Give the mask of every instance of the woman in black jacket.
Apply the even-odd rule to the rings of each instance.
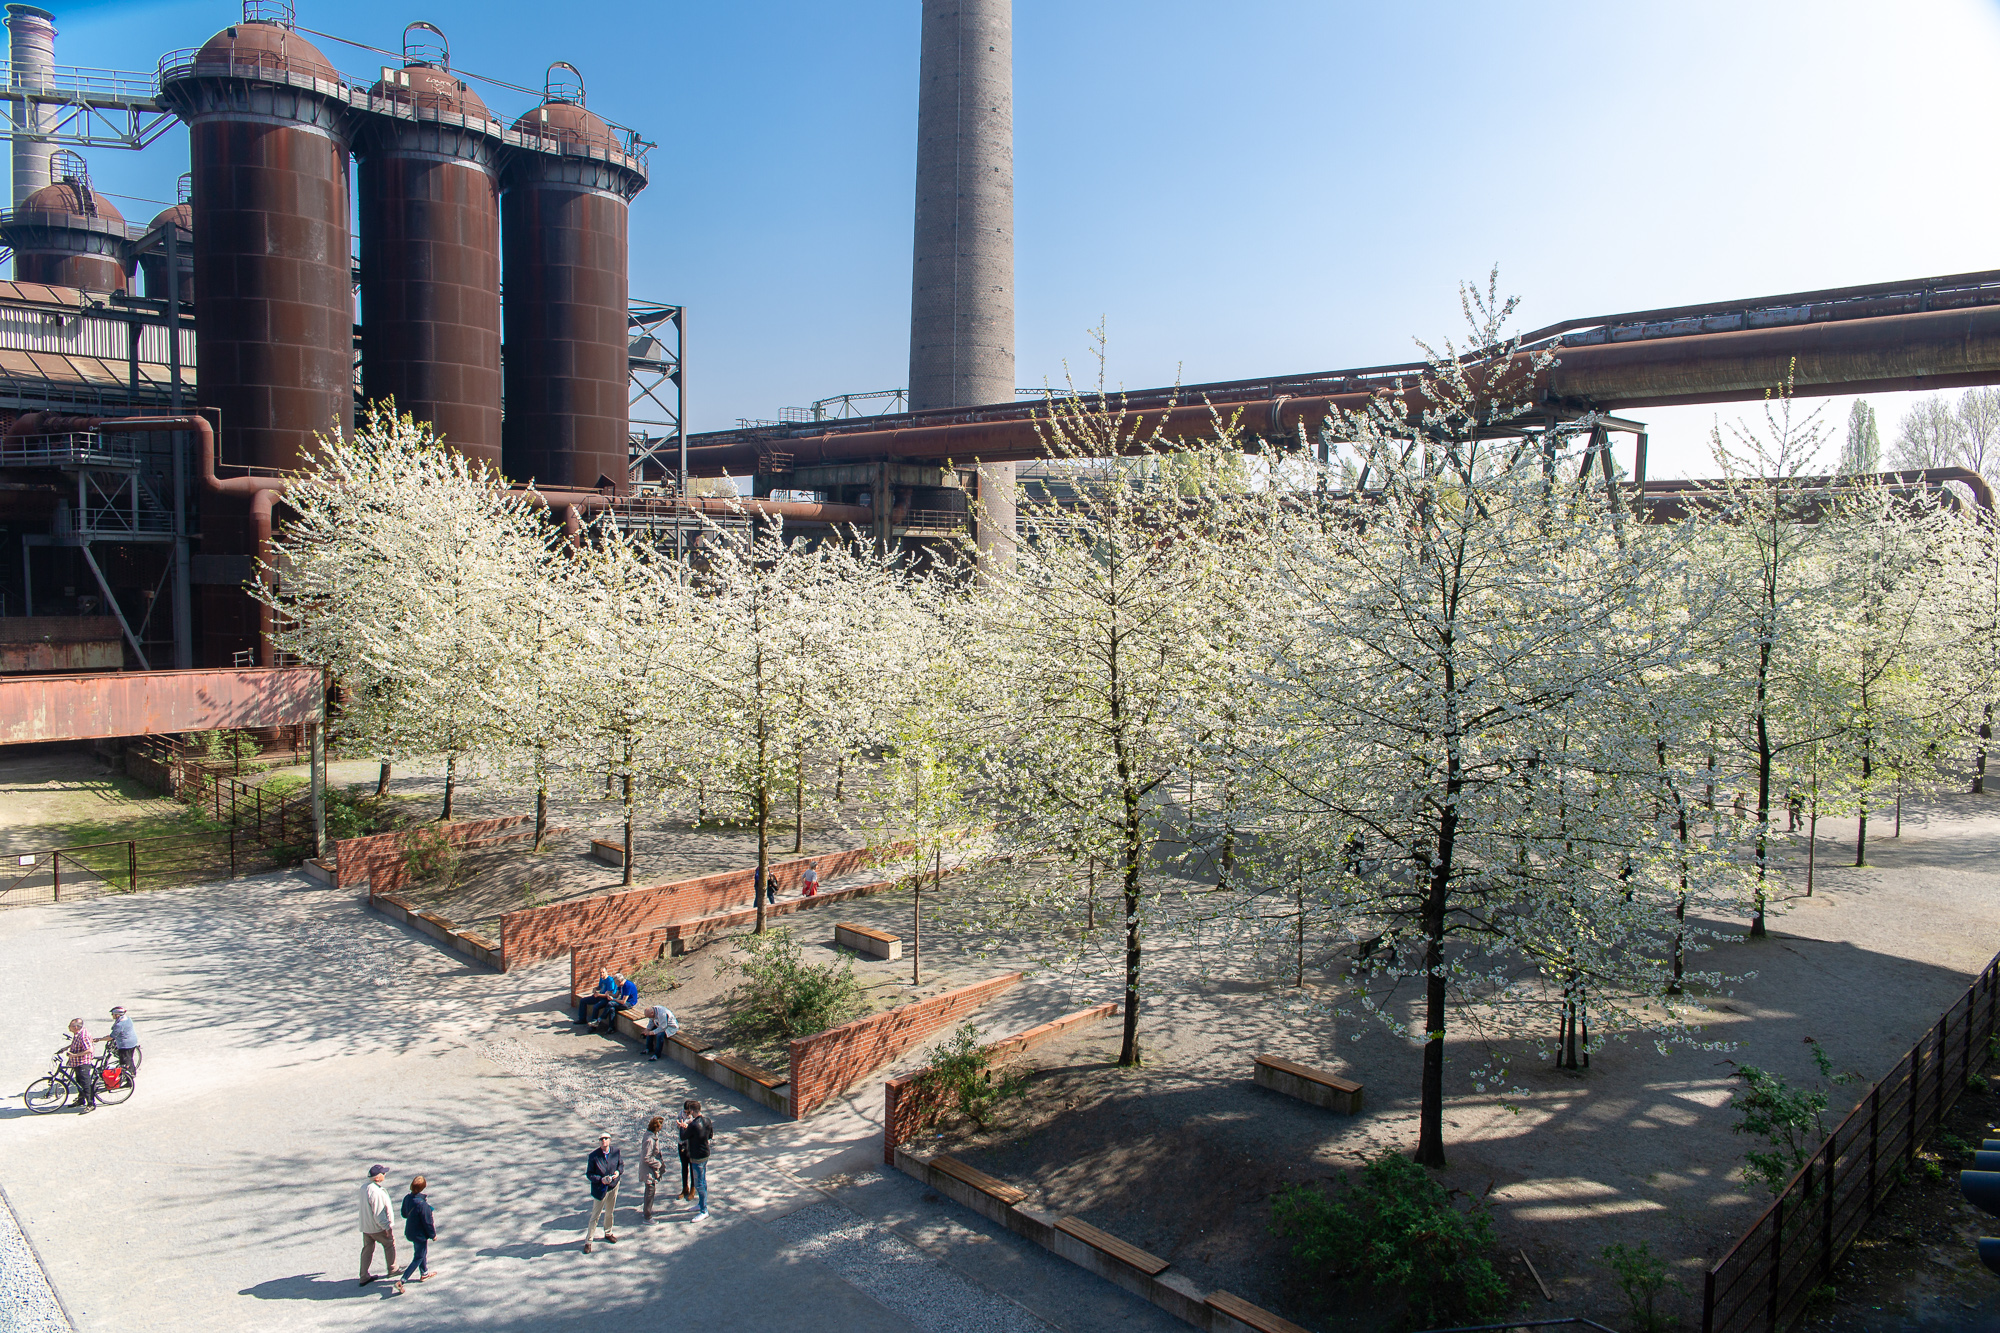
[[[428,1264],[428,1244],[436,1235],[433,1210],[425,1195],[427,1179],[420,1175],[412,1180],[409,1192],[401,1202],[401,1214],[405,1219],[405,1236],[413,1245],[413,1257],[394,1290],[400,1295],[413,1274],[419,1274],[417,1280],[424,1281],[432,1274]]]

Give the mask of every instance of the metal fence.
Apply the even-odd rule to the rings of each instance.
[[[1819,1287],[1829,1283],[1839,1261],[1963,1092],[1969,1078],[1988,1062],[1996,1029],[1996,985],[2000,983],[2000,958],[1994,959],[1966,992],[1880,1082],[1869,1089],[1764,1213],[1705,1275],[1702,1333],[1776,1332],[1800,1316]]]
[[[0,908],[78,901],[101,896],[164,888],[275,869],[294,860],[282,843],[267,844],[246,827],[211,833],[98,843],[13,855],[11,865],[0,866]]]

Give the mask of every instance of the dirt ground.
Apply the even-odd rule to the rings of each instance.
[[[1545,1052],[1519,1049],[1511,1081],[1524,1091],[1504,1099],[1474,1092],[1464,1071],[1482,1052],[1466,1039],[1448,1042],[1445,1185],[1488,1202],[1509,1280],[1533,1317],[1584,1315],[1623,1327],[1627,1311],[1598,1255],[1607,1243],[1644,1244],[1668,1260],[1687,1291],[1673,1313],[1698,1324],[1702,1272],[1762,1210],[1769,1196],[1739,1175],[1747,1141],[1731,1130],[1735,1063],[1755,1063],[1801,1086],[1817,1083],[1806,1038],[1822,1040],[1838,1068],[1863,1077],[1832,1092],[1835,1118],[1953,1002],[2000,945],[1991,906],[2000,890],[2000,799],[1954,796],[1905,806],[1903,837],[1875,840],[1868,869],[1839,864],[1853,852],[1823,823],[1815,896],[1789,899],[1766,940],[1725,943],[1699,964],[1742,976],[1730,995],[1713,997],[1706,1039],[1736,1043],[1720,1052],[1609,1043],[1583,1072],[1554,1070]],[[1315,1329],[1383,1328],[1390,1312],[1350,1295],[1335,1310],[1316,1305],[1288,1276],[1282,1243],[1269,1232],[1269,1195],[1285,1181],[1334,1181],[1377,1152],[1414,1148],[1420,1065],[1417,1047],[1368,1020],[1331,1017],[1228,961],[1159,954],[1142,1014],[1143,1067],[1115,1069],[1118,1026],[1106,1023],[1034,1052],[1031,1095],[990,1133],[947,1139],[974,1165],[1029,1190],[1041,1207],[1078,1214],[1190,1271]],[[1256,1086],[1249,1075],[1258,1052],[1283,1055],[1365,1083],[1366,1109],[1353,1117],[1321,1111]],[[1544,1303],[1517,1256],[1524,1250],[1555,1295]]]
[[[2000,1235],[2000,1222],[1965,1201],[1958,1187],[1958,1171],[1971,1166],[1970,1152],[2000,1124],[2000,1094],[1969,1091],[1964,1094],[1929,1147],[1939,1172],[1914,1174],[1899,1187],[1865,1229],[1833,1277],[1834,1297],[1800,1321],[1798,1329],[1822,1333],[1945,1333],[1949,1330],[2000,1328],[2000,1280],[1978,1260],[1975,1242],[1981,1236]]]

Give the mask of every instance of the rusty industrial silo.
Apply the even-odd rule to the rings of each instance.
[[[498,467],[501,459],[501,346],[499,164],[503,132],[480,98],[450,72],[448,48],[440,31],[421,22],[405,30],[403,69],[387,70],[369,93],[371,113],[357,126],[363,393],[369,399],[393,397],[398,409],[432,425],[457,450]]]
[[[199,403],[219,410],[221,461],[275,469],[296,467],[315,433],[349,426],[352,413],[353,319],[348,210],[350,110],[339,75],[321,53],[282,22],[246,21],[217,34],[195,53],[167,57],[161,68],[161,95],[189,126]]]
[[[124,292],[128,289],[129,239],[121,212],[91,187],[81,159],[68,152],[54,154],[56,180],[35,190],[8,217],[0,236],[14,250],[15,279],[102,292]]]
[[[148,223],[148,230],[157,229],[170,220],[179,228],[176,249],[176,267],[179,273],[175,291],[180,301],[186,303],[193,302],[193,253],[191,245],[193,212],[191,204],[181,203],[163,210]],[[138,265],[146,297],[164,300],[168,295],[167,261],[163,248],[139,256]]]
[[[283,22],[266,20],[252,0],[244,22],[218,33],[196,51],[169,54],[160,65],[160,96],[189,127],[198,404],[217,415],[220,463],[291,470],[308,454],[315,433],[350,428],[353,402],[353,303],[348,212],[350,129],[348,90],[326,57]],[[206,666],[228,666],[259,646],[257,610],[241,586],[251,578],[254,551],[248,503],[243,497],[202,491],[201,659]]]
[[[585,108],[583,83],[572,66],[552,65],[543,103],[515,122],[503,174],[505,382],[504,469],[511,478],[552,487],[627,489],[629,450],[627,267],[629,202],[646,184],[646,169],[630,142]]]

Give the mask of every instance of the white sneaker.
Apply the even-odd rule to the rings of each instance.
[[[690,1220],[697,1222],[706,1221],[709,1215],[706,1211],[698,1211],[692,1215]]]

